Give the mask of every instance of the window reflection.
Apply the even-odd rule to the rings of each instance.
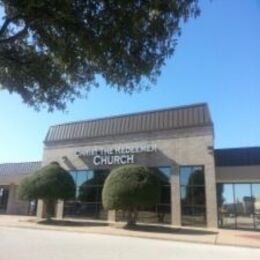
[[[106,219],[106,212],[102,206],[102,200],[101,195],[104,182],[109,173],[109,170],[88,170],[84,171],[72,171],[71,174],[75,182],[76,186],[76,192],[74,201],[69,201],[65,202],[64,213],[65,216],[73,216],[86,217],[93,218]]]
[[[169,167],[160,167],[159,170],[161,174],[161,176],[164,180],[166,185],[167,184],[170,185],[171,177],[171,168]]]
[[[181,197],[182,213],[182,225],[201,226],[206,226],[206,207],[205,188],[204,171],[203,166],[184,166],[180,168]]]
[[[219,224],[220,226],[224,226],[230,228],[234,228],[236,223],[235,218],[235,209],[234,198],[233,185],[231,184],[218,184],[217,189],[217,196],[219,212]]]
[[[180,170],[181,172],[180,177],[180,181],[182,186],[188,186],[186,185],[192,186],[199,185],[204,186],[204,176],[203,167],[196,167],[182,166]]]
[[[254,202],[254,210],[255,212],[254,211],[255,216],[254,214],[255,220],[255,228],[260,230],[260,183],[258,184],[252,184],[252,191]]]
[[[94,171],[88,171],[87,177],[88,176],[87,178],[90,183],[92,182],[90,181],[94,179]]]
[[[166,166],[164,167],[160,167],[156,168],[156,167],[151,168],[156,175],[158,175],[161,181],[161,195],[160,200],[156,205],[155,207],[149,208],[144,208],[139,210],[138,212],[138,216],[137,220],[138,222],[147,223],[165,223],[170,224],[171,222],[171,168]],[[126,217],[123,211],[117,211],[116,217],[118,222],[119,221],[124,221]]]
[[[109,170],[103,170],[101,169],[99,170],[72,171],[71,174],[75,182],[76,186],[76,192],[74,201],[69,201],[65,202],[64,213],[65,216],[77,216],[93,218],[107,219],[106,212],[102,206],[102,191],[105,180],[109,174]],[[171,179],[171,167],[160,167],[158,168],[152,168],[152,169],[156,175],[157,173],[161,181],[161,196],[160,200],[155,207],[148,209],[141,209],[138,217],[138,221],[142,222],[157,223],[171,223],[171,187],[170,183]],[[118,212],[117,217],[118,220],[122,220],[124,217],[122,212]]]
[[[158,175],[161,181],[161,195],[160,200],[156,205],[155,207],[148,209],[141,209],[138,215],[138,220],[139,222],[148,223],[166,223],[170,224],[171,222],[171,172],[171,168],[166,166],[164,167],[152,168],[153,172]]]
[[[218,204],[219,220],[219,227],[230,228],[253,229],[259,229],[259,221],[260,199],[260,184],[240,183],[233,184],[218,184],[217,189]]]
[[[254,209],[253,208],[254,204],[253,199],[251,193],[251,185],[249,184],[236,184],[234,185],[235,189],[235,202],[236,214],[237,228],[253,229],[254,225],[253,218],[253,213]]]

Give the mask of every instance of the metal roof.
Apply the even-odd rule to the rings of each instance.
[[[244,147],[240,148],[236,148],[220,149],[215,149],[214,154],[215,152],[215,161],[216,167],[235,166],[245,166],[260,165],[260,147]]]
[[[15,183],[19,182],[27,175],[41,168],[41,164],[40,160],[35,162],[31,162],[13,163],[6,163],[0,164],[0,185],[7,185],[11,183]]]
[[[202,103],[200,104],[196,104],[185,106],[169,108],[138,113],[115,116],[91,120],[82,121],[67,123],[59,125],[51,126],[44,141],[46,145],[59,142],[67,142],[84,139],[118,135],[137,133],[141,133],[182,128],[205,126],[213,126],[208,107],[206,103]]]

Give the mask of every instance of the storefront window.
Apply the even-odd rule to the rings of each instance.
[[[171,168],[169,167],[154,167],[150,169],[154,171],[154,173],[158,175],[161,181],[161,197],[159,203],[157,203],[155,207],[151,208],[147,208],[139,209],[138,214],[137,222],[146,223],[161,223],[170,224],[171,222]],[[118,211],[117,214],[117,221],[125,221],[124,211]]]
[[[258,184],[252,184],[252,191],[254,204],[254,208],[255,212],[254,210],[255,224],[255,228],[260,230],[260,183]]]
[[[249,184],[236,184],[234,185],[235,189],[235,200],[236,216],[237,228],[253,229],[254,227],[254,215],[253,217],[254,209],[254,205],[253,198],[251,192],[251,185]]]
[[[219,184],[217,187],[217,196],[219,212],[219,225],[224,227],[231,228],[235,228],[236,224],[235,213],[234,194],[234,188],[232,184],[224,184],[226,185]]]
[[[259,229],[260,227],[259,219],[260,207],[260,184],[240,183],[235,183],[231,184],[221,183],[223,184],[218,184],[217,189],[219,221],[219,226],[226,228],[251,229]]]
[[[102,204],[102,191],[104,183],[110,171],[108,170],[87,170],[83,171],[72,171],[71,174],[75,182],[76,186],[76,190],[75,199],[71,201],[66,201],[64,208],[64,215],[74,217],[82,217],[102,219],[107,219],[107,212],[103,209]],[[159,203],[155,207],[148,209],[140,209],[137,221],[147,223],[171,223],[171,167],[160,167],[151,169],[156,173],[154,174],[158,174],[161,180],[161,198]],[[125,219],[123,211],[117,211],[117,220],[120,221]]]
[[[101,195],[104,182],[109,173],[109,170],[87,170],[85,171],[72,171],[71,174],[75,182],[76,186],[76,192],[74,201],[69,201],[65,202],[64,211],[64,216],[73,216],[84,217],[98,219],[107,219],[107,212],[103,209],[102,204],[102,199]]]
[[[180,169],[180,180],[182,215],[182,225],[197,226],[206,226],[206,208],[205,189],[204,170],[203,166],[181,166]]]

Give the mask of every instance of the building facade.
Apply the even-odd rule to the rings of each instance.
[[[128,164],[138,164],[147,166],[158,173],[161,179],[162,187],[161,198],[155,207],[147,209],[140,209],[137,221],[147,223],[163,223],[178,226],[187,225],[214,228],[218,227],[260,229],[260,148],[214,149],[214,127],[207,104],[206,103],[117,116],[63,124],[50,127],[45,139],[42,166],[47,165],[51,162],[56,161],[70,172],[77,186],[75,197],[72,201],[58,201],[56,209],[56,217],[72,217],[101,219],[113,221],[124,220],[124,213],[103,210],[101,199],[102,188],[105,180],[113,168]],[[43,201],[39,201],[37,213],[39,217],[44,213]],[[85,193],[83,197],[81,187],[84,187]]]
[[[41,166],[41,162],[27,162],[23,163],[10,163],[0,164],[0,214],[11,214],[26,215],[30,215],[35,214],[35,202],[31,202],[20,200],[18,192],[18,187],[23,178],[24,178],[40,168]]]

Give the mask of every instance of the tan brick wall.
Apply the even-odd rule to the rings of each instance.
[[[13,184],[12,183],[9,187],[9,191],[7,208],[6,212],[7,214],[24,215],[28,215],[29,203],[28,201],[24,201],[20,199],[19,200],[18,191],[18,186]]]
[[[260,182],[260,165],[258,166],[246,166],[226,167],[216,167],[216,181],[219,182]]]
[[[53,161],[58,161],[64,167],[68,169],[92,169],[97,167],[93,165],[91,159],[84,161],[76,156],[76,151],[84,152],[84,149],[91,148],[104,148],[113,146],[128,145],[156,144],[158,149],[157,153],[148,153],[136,155],[136,163],[151,166],[172,166],[172,225],[181,225],[181,213],[179,180],[178,165],[205,165],[206,189],[207,217],[208,227],[217,227],[216,192],[214,158],[211,149],[214,145],[213,131],[211,127],[204,127],[202,128],[196,128],[174,131],[168,131],[145,134],[139,134],[123,136],[113,136],[113,137],[87,141],[70,144],[48,147],[44,149],[43,166]],[[66,163],[62,159],[65,155],[68,159]]]

